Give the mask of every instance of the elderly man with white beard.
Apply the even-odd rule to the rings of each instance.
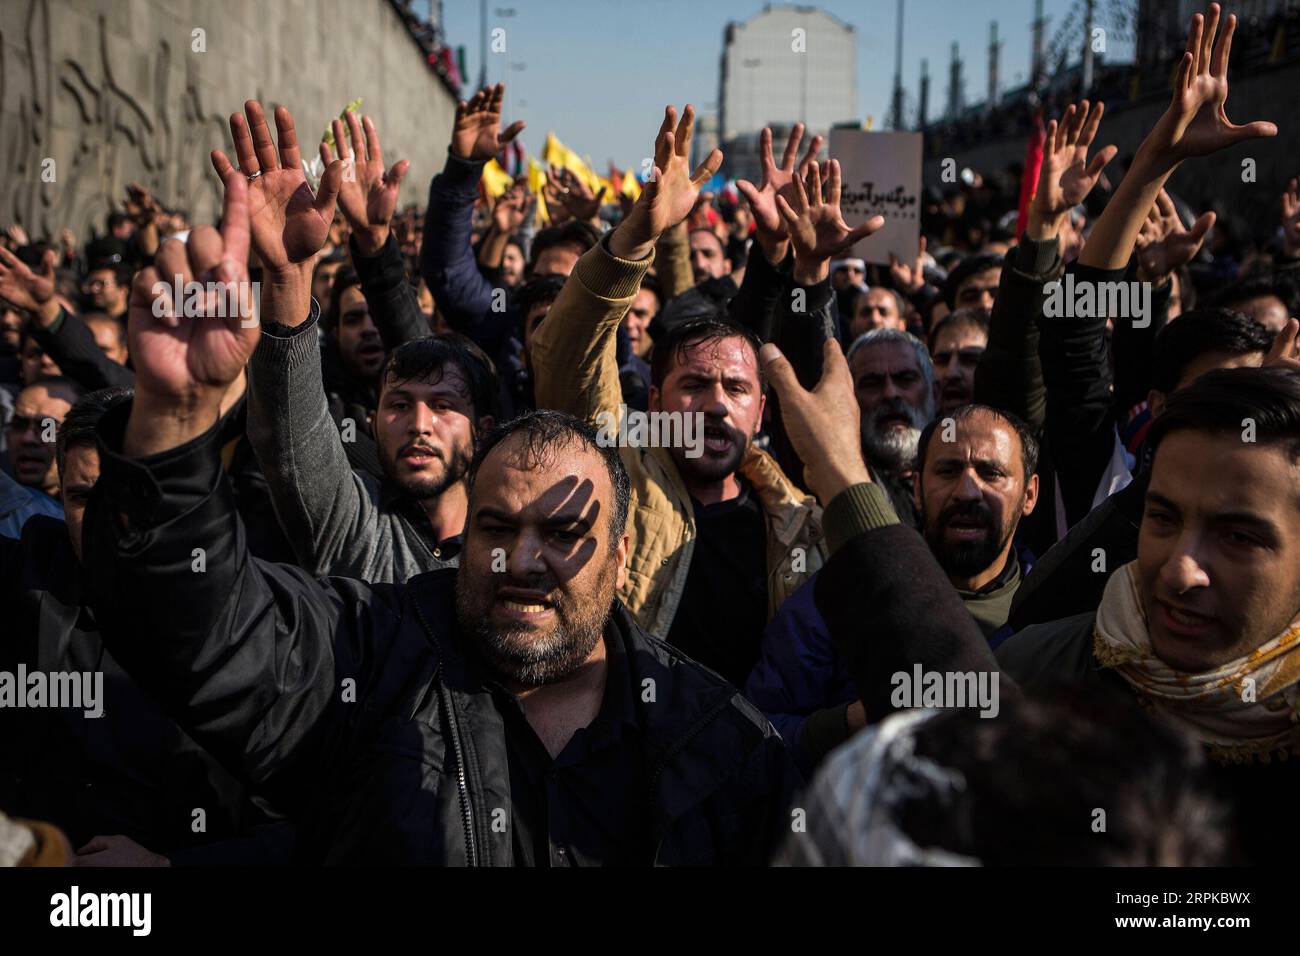
[[[913,477],[922,429],[934,418],[936,405],[934,369],[925,345],[908,332],[881,328],[862,334],[850,346],[847,357],[861,414],[862,450],[874,480],[887,490],[895,511],[903,522],[919,528],[922,523],[913,496]]]

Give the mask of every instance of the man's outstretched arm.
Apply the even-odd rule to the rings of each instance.
[[[331,588],[288,566],[264,564],[252,559],[221,463],[218,421],[222,396],[240,374],[260,335],[246,301],[234,316],[224,315],[217,296],[195,317],[180,317],[175,302],[156,302],[152,289],[158,273],[151,267],[138,274],[132,292],[129,331],[137,372],[135,398],[106,415],[99,428],[101,471],[85,525],[85,560],[93,601],[107,644],[124,667],[169,710],[197,741],[278,805],[290,810],[304,804],[340,749],[342,736],[354,722],[337,690],[345,678],[366,686],[376,604],[371,589],[354,582]],[[232,119],[240,170],[218,151],[212,157],[226,187],[222,232],[204,226],[192,231],[186,243],[168,239],[159,249],[156,269],[248,292],[249,191],[294,196],[314,215],[253,224],[268,251],[270,233],[281,232],[280,253],[262,257],[271,271],[310,258],[309,246],[328,232],[340,169],[327,170],[321,195],[314,198],[303,180],[290,116],[279,109],[280,149],[273,147],[260,106],[250,100],[247,118]],[[250,184],[245,175],[260,168],[262,174]]]
[[[535,393],[538,407],[557,409],[593,422],[601,412],[615,411],[621,400],[616,353],[616,331],[653,259],[655,244],[662,234],[689,214],[702,187],[721,165],[722,153],[715,148],[692,177],[688,163],[695,110],[688,104],[678,124],[675,107],[668,106],[655,144],[655,171],[627,218],[579,261],[532,341],[532,359],[536,376]]]
[[[998,667],[985,640],[920,535],[898,523],[886,495],[871,480],[860,450],[859,414],[848,367],[837,341],[824,344],[823,378],[811,392],[800,385],[791,366],[774,345],[764,345],[760,354],[766,376],[780,398],[787,434],[804,463],[806,480],[826,509],[823,521],[832,555],[819,574],[815,590],[816,603],[860,693],[866,722],[878,720],[892,712],[893,675],[919,664],[927,671],[998,672]],[[1017,692],[1005,677],[1000,682],[1002,694]]]
[[[484,164],[499,153],[524,127],[522,120],[500,130],[504,84],[478,91],[469,101],[459,103],[445,170],[431,181],[419,266],[440,311],[454,329],[468,336],[493,356],[514,331],[507,312],[493,310],[493,288],[480,271],[471,244],[472,216]]]
[[[401,184],[410,164],[401,159],[386,171],[377,127],[371,117],[360,118],[349,110],[345,120],[335,119],[331,125],[338,159],[344,163],[345,174],[340,186],[338,205],[352,230],[348,248],[372,319],[380,333],[385,349],[392,350],[405,342],[431,334],[429,325],[420,309],[414,287],[406,280],[405,265],[391,228]],[[324,140],[319,146],[321,159],[327,167],[336,156]]]

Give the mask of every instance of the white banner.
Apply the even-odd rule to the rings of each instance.
[[[853,254],[870,263],[888,265],[891,252],[901,261],[911,263],[916,259],[920,236],[922,133],[908,132],[873,132],[857,129],[831,129],[828,154],[840,162],[842,175],[841,206],[844,219],[851,229],[878,214],[885,218],[884,228],[855,245]]]

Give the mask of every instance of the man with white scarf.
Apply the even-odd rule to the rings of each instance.
[[[1289,350],[1287,367],[1215,369],[1172,396],[1147,439],[1154,454],[1136,561],[1114,572],[1097,610],[1033,627],[1014,635],[998,648],[994,666],[974,622],[944,605],[945,595],[925,584],[935,576],[927,550],[899,528],[883,490],[853,453],[859,429],[846,362],[828,350],[826,375],[814,391],[804,391],[772,345],[760,357],[780,399],[788,434],[829,517],[831,554],[816,583],[816,602],[860,692],[869,724],[891,713],[889,675],[914,666],[940,673],[998,667],[1002,700],[1059,694],[1063,686],[1098,695],[1117,690],[1134,698],[1153,719],[1200,744],[1213,766],[1212,776],[1231,806],[1235,831],[1233,862],[1261,863],[1294,859],[1300,848],[1300,830],[1284,825],[1300,793],[1300,363]]]

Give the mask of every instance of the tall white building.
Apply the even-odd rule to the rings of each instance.
[[[748,176],[757,169],[754,145],[763,126],[786,129],[802,120],[811,133],[825,135],[835,123],[856,121],[856,36],[854,28],[816,7],[770,4],[746,21],[727,24],[720,67],[719,136],[728,152],[728,167],[733,175]],[[779,160],[780,142],[774,145]]]

